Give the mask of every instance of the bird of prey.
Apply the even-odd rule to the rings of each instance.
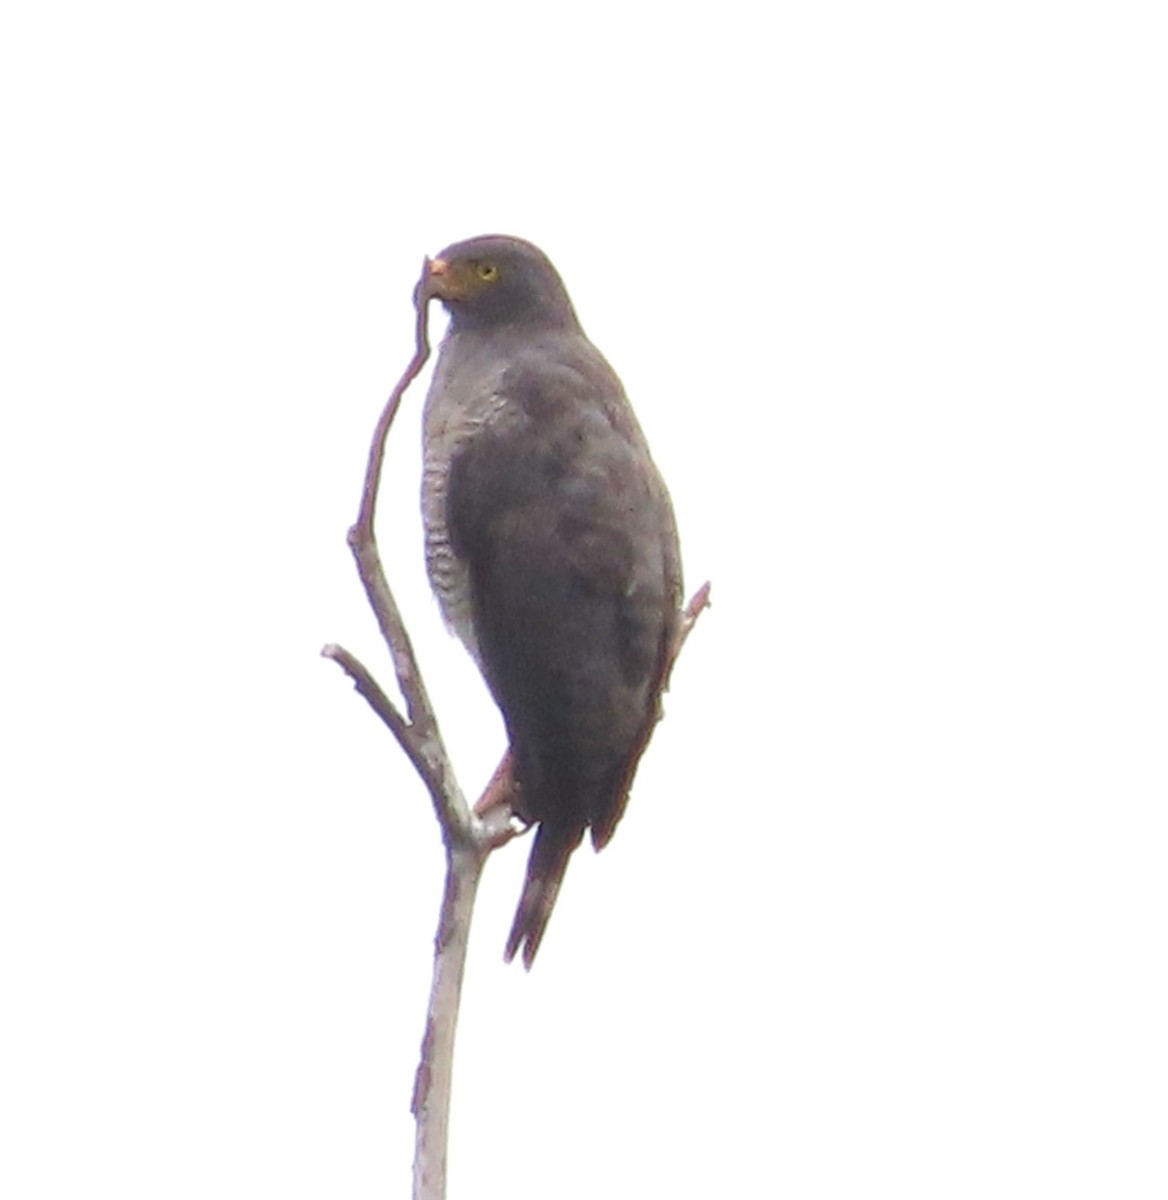
[[[520,950],[529,969],[536,954],[570,856],[588,828],[596,850],[608,843],[625,807],[632,778],[656,720],[678,629],[681,588],[680,556],[672,504],[620,381],[584,333],[557,270],[535,245],[511,237],[485,236],[452,245],[428,262],[421,295],[442,300],[450,319],[425,405],[422,501],[428,574],[446,620],[476,660],[506,722],[520,818],[537,826],[521,898],[506,947],[507,962]]]

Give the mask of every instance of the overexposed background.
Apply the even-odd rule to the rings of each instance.
[[[1168,214],[1166,41],[1153,3],[653,5],[233,4],[12,5],[0,26],[2,155],[0,510],[4,548],[0,869],[0,1192],[7,1197],[375,1197],[407,1195],[413,1133],[409,1109],[441,879],[441,847],[424,792],[393,743],[319,646],[339,640],[392,681],[346,547],[373,420],[412,349],[411,290],[424,254],[478,232],[512,232],[540,243],[561,269],[587,329],[621,373],[675,496],[690,588],[711,577],[715,603],[688,645],[620,833],[604,855],[578,854],[533,974],[500,961],[528,845],[491,861],[476,917],[455,1077],[450,1197],[1162,1197],[1168,1189],[1166,621]],[[422,572],[417,494],[422,381],[395,429],[379,519],[383,548],[467,791],[480,787],[502,750],[501,726],[477,674],[441,624]]]

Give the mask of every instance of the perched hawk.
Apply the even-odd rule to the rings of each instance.
[[[428,264],[422,295],[441,299],[451,317],[425,405],[423,505],[428,573],[446,619],[475,658],[505,719],[519,791],[517,813],[537,826],[524,889],[505,951],[509,962],[519,948],[529,968],[543,936],[568,860],[588,827],[597,850],[606,845],[622,815],[636,766],[656,720],[679,619],[681,568],[675,522],[668,493],[616,374],[584,334],[559,275],[540,249],[516,238],[491,235],[452,245]]]

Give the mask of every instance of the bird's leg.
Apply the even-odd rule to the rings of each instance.
[[[497,810],[507,806],[514,813],[517,786],[513,777],[511,752],[508,748],[479,799],[473,807],[474,814],[482,820]]]
[[[486,816],[493,810],[509,803],[510,792],[513,786],[511,775],[511,752],[508,748],[479,799],[473,807],[474,814],[481,818]]]
[[[473,809],[474,816],[478,819],[492,850],[496,849],[528,829],[531,824],[521,812],[520,789],[513,775],[511,750],[508,749]]]

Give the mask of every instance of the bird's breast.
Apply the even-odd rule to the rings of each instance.
[[[474,347],[454,338],[444,343],[425,404],[423,420],[423,448],[422,505],[427,573],[446,622],[481,665],[473,618],[470,577],[467,565],[455,552],[450,535],[447,510],[450,467],[455,458],[507,405],[501,389],[502,365],[489,363]]]

